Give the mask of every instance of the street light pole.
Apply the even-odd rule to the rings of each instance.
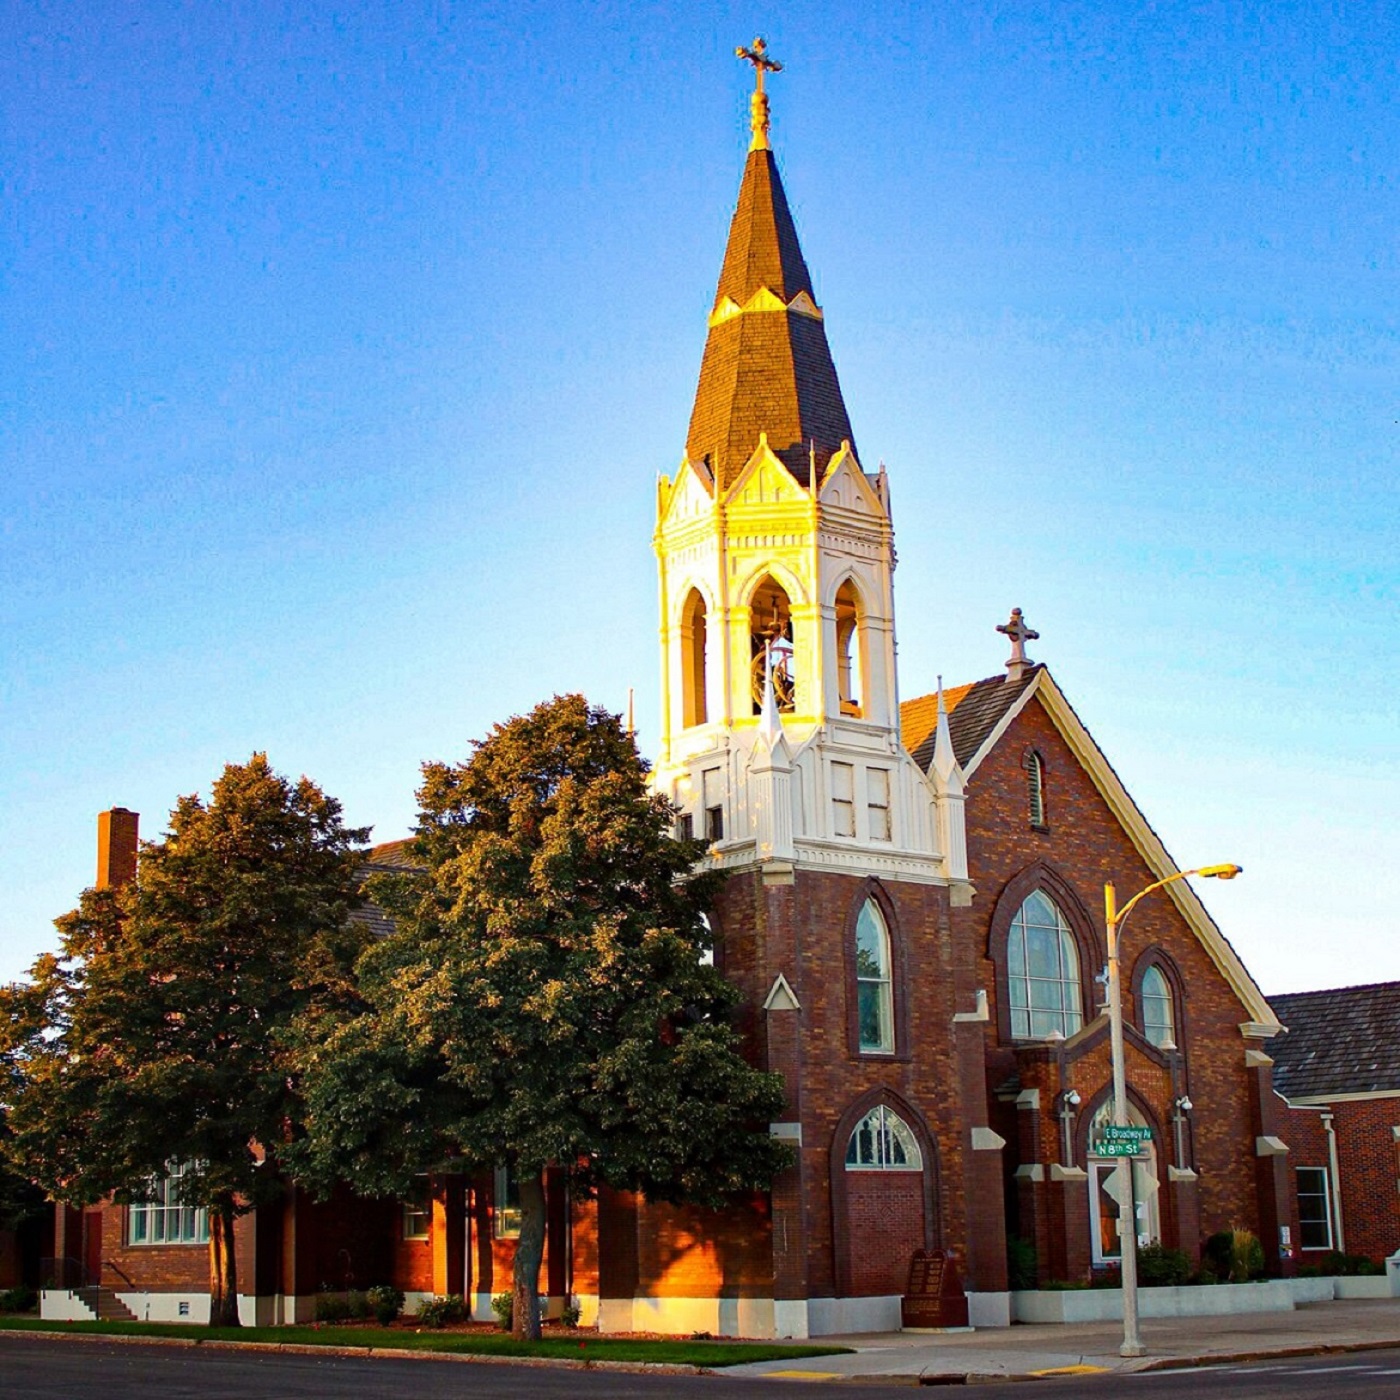
[[[1136,1207],[1133,1186],[1133,1157],[1123,1155],[1117,1163],[1120,1246],[1120,1259],[1124,1332],[1119,1354],[1125,1358],[1142,1356],[1146,1352],[1139,1333],[1138,1309]],[[1112,883],[1106,883],[1104,892],[1108,959],[1108,989],[1113,1087],[1113,1112],[1115,1125],[1123,1129],[1129,1126],[1119,954],[1119,918],[1116,906],[1116,892]]]
[[[1241,867],[1232,864],[1211,866],[1178,872],[1141,890],[1119,911],[1113,883],[1104,884],[1108,963],[1108,1010],[1110,1019],[1114,1123],[1119,1129],[1129,1127],[1119,949],[1119,936],[1123,924],[1134,906],[1147,895],[1168,884],[1195,875],[1210,878],[1232,879],[1241,872]],[[1141,1357],[1145,1352],[1138,1324],[1137,1227],[1132,1156],[1120,1156],[1117,1164],[1121,1273],[1124,1332],[1119,1350],[1122,1357]]]

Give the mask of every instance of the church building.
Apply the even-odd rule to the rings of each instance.
[[[973,1326],[1012,1321],[1011,1257],[1034,1260],[1040,1281],[1079,1282],[1119,1261],[1121,1215],[1143,1243],[1160,1242],[1197,1260],[1209,1234],[1241,1225],[1257,1233],[1274,1271],[1296,1267],[1299,1225],[1285,1104],[1272,1085],[1275,1013],[1188,883],[1179,878],[1136,908],[1120,934],[1131,1116],[1151,1137],[1135,1168],[1131,1207],[1118,1202],[1114,1159],[1097,1155],[1111,1108],[1110,1031],[1104,1004],[1106,883],[1130,895],[1180,872],[1049,670],[1026,654],[1038,637],[1017,608],[1000,628],[1011,654],[997,675],[903,700],[897,668],[892,483],[862,458],[770,141],[765,75],[776,68],[757,41],[750,143],[709,322],[682,461],[658,486],[654,546],[660,574],[661,731],[653,781],[729,877],[712,916],[718,966],[743,991],[742,1032],[754,1062],[782,1074],[788,1103],[771,1131],[794,1146],[797,1163],[762,1197],[724,1212],[673,1207],[606,1190],[593,1203],[567,1200],[562,1173],[552,1189],[543,1289],[555,1314],[573,1297],[602,1329],[792,1337],[897,1328],[915,1251],[940,1251],[964,1283]],[[433,1178],[414,1202],[314,1204],[298,1193],[238,1225],[250,1321],[307,1319],[318,1287],[391,1281],[413,1294],[463,1293],[481,1318],[507,1282],[513,1247],[511,1181]],[[100,1242],[65,1249],[97,1260],[99,1282],[133,1309],[200,1293],[206,1275],[197,1237],[151,1238],[154,1207],[108,1208],[92,1223]],[[398,841],[370,853],[381,868],[409,858]],[[90,1228],[69,1213],[59,1231]]]

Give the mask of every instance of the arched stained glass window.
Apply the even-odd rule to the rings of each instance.
[[[890,939],[884,920],[874,901],[866,899],[856,924],[856,963],[859,1033],[859,1046],[862,1051],[890,1052],[894,1050],[894,1032],[891,975]]]
[[[1140,1002],[1143,1033],[1150,1043],[1159,1047],[1175,1044],[1175,1031],[1173,1000],[1170,985],[1160,967],[1153,965],[1146,970],[1141,983]]]
[[[849,1170],[922,1170],[922,1155],[914,1134],[899,1116],[882,1104],[871,1110],[855,1128],[848,1143],[845,1164]]]
[[[1012,1035],[1017,1038],[1040,1039],[1057,1032],[1069,1037],[1082,1026],[1082,998],[1077,951],[1072,933],[1060,909],[1044,894],[1037,890],[1028,897],[1014,917],[1008,938],[1008,985]]]

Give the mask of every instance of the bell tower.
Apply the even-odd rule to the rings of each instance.
[[[760,41],[737,52],[755,66],[750,144],[712,310],[683,460],[674,476],[660,479],[654,542],[660,570],[663,712],[656,785],[681,807],[689,830],[711,841],[717,862],[731,868],[762,864],[771,875],[805,866],[934,883],[966,880],[960,775],[924,774],[900,745],[893,600],[894,545],[889,487],[884,468],[869,474],[861,464],[815,294],[768,137],[769,113],[763,75],[779,70]]]

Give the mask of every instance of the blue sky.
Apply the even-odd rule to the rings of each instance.
[[[744,147],[750,74],[732,50],[762,31],[787,69],[771,82],[776,145],[866,467],[889,464],[899,542],[898,623],[903,695],[996,673],[1006,652],[993,626],[1022,605],[1058,679],[1179,862],[1240,861],[1246,878],[1202,893],[1267,992],[1400,977],[1395,666],[1397,448],[1400,444],[1400,21],[1390,4],[566,4],[70,4],[6,6],[0,33],[0,979],[21,974],[93,873],[96,811],[126,804],[155,837],[175,799],[261,748],[282,771],[309,773],[383,840],[409,829],[419,762],[460,757],[493,722],[567,689],[621,709],[634,686],[644,747],[657,732],[654,476],[677,466]]]

